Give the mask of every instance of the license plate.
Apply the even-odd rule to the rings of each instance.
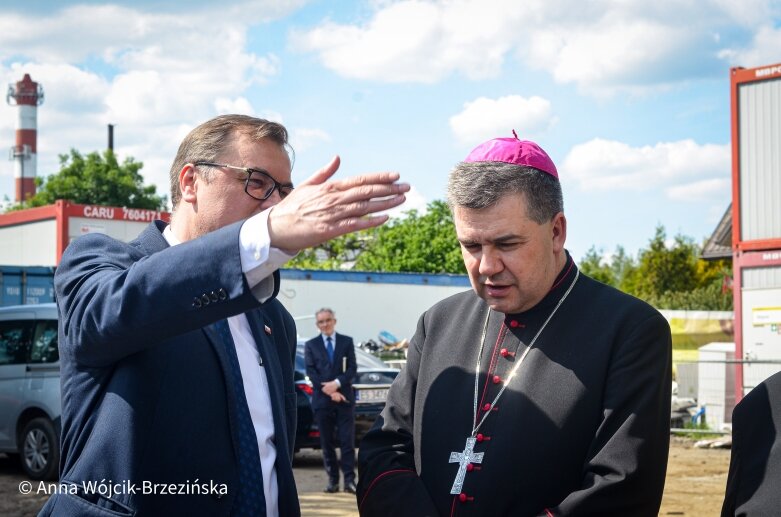
[[[357,390],[356,395],[356,400],[359,402],[384,402],[386,401],[389,389],[387,388],[381,388],[377,389],[361,389]]]

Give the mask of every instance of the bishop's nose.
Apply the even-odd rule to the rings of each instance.
[[[480,276],[490,277],[502,271],[503,269],[503,264],[498,254],[499,253],[484,249],[480,258],[479,269]]]

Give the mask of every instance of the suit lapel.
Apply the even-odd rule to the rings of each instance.
[[[259,309],[245,313],[265,368],[271,402],[275,433],[277,482],[279,489],[279,502],[280,515],[300,515],[295,487],[296,485],[291,466],[293,461],[289,454],[289,440],[294,440],[295,436],[287,432],[281,432],[286,428],[285,405],[285,398],[282,388],[284,381],[282,377],[282,370],[275,339],[273,337],[274,332],[284,332],[281,328],[274,328],[273,322]],[[266,334],[266,326],[271,330],[271,335]]]
[[[283,413],[284,409],[284,396],[281,390],[283,382],[281,375],[282,370],[274,339],[265,332],[267,326],[273,334],[274,330],[261,310],[253,310],[245,313],[254,339],[264,366],[267,379],[273,414],[275,429],[283,429],[285,420]],[[287,444],[277,443],[277,453],[280,454],[280,449],[287,450]],[[275,432],[277,440],[284,434]]]
[[[220,364],[223,373],[224,385],[227,397],[227,409],[233,442],[234,455],[237,462],[241,453],[239,449],[235,410],[236,412],[237,402],[232,390],[229,385],[230,382],[235,382],[230,373],[231,369],[229,365],[229,360],[228,353],[223,342],[218,333],[210,324],[202,328],[202,330],[211,344]]]

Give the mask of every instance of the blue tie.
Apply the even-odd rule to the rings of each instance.
[[[326,338],[326,344],[327,342],[326,348],[330,362],[333,363],[333,357],[334,353],[333,342],[332,338],[330,336]]]
[[[234,411],[230,412],[236,416],[233,425],[238,444],[239,483],[232,510],[230,515],[235,517],[266,516],[266,510],[262,471],[256,434],[252,422],[245,393],[237,354],[227,320],[220,320],[213,325],[219,334],[225,347],[227,354],[230,371],[228,381],[228,388],[233,394]]]

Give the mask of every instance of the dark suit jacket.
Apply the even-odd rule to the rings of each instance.
[[[68,247],[54,277],[59,313],[59,338],[62,393],[62,426],[61,483],[69,489],[51,497],[40,514],[62,516],[93,516],[230,515],[238,476],[237,458],[244,452],[239,449],[230,425],[233,409],[226,384],[226,353],[211,325],[218,320],[245,312],[266,368],[274,418],[280,514],[300,514],[291,464],[296,420],[293,375],[296,334],[293,319],[274,297],[261,305],[252,294],[242,272],[237,246],[241,222],[231,225],[194,240],[170,248],[161,233],[165,224],[156,220],[133,242],[125,243],[94,233],[79,238]],[[109,499],[84,488],[85,483],[102,481],[126,485]],[[173,486],[181,495],[160,495],[163,484]]]
[[[733,440],[725,499],[722,510],[722,516],[755,516],[778,515],[781,509],[781,433],[781,371],[759,384],[733,410]]]
[[[332,364],[329,360],[322,336],[318,335],[305,343],[305,359],[307,375],[313,384],[312,409],[319,409],[324,408],[337,404],[321,391],[321,383],[331,381],[338,378],[341,386],[339,391],[346,397],[350,404],[354,404],[355,398],[352,386],[357,370],[353,339],[349,336],[335,333],[336,341],[334,348],[334,359]]]

